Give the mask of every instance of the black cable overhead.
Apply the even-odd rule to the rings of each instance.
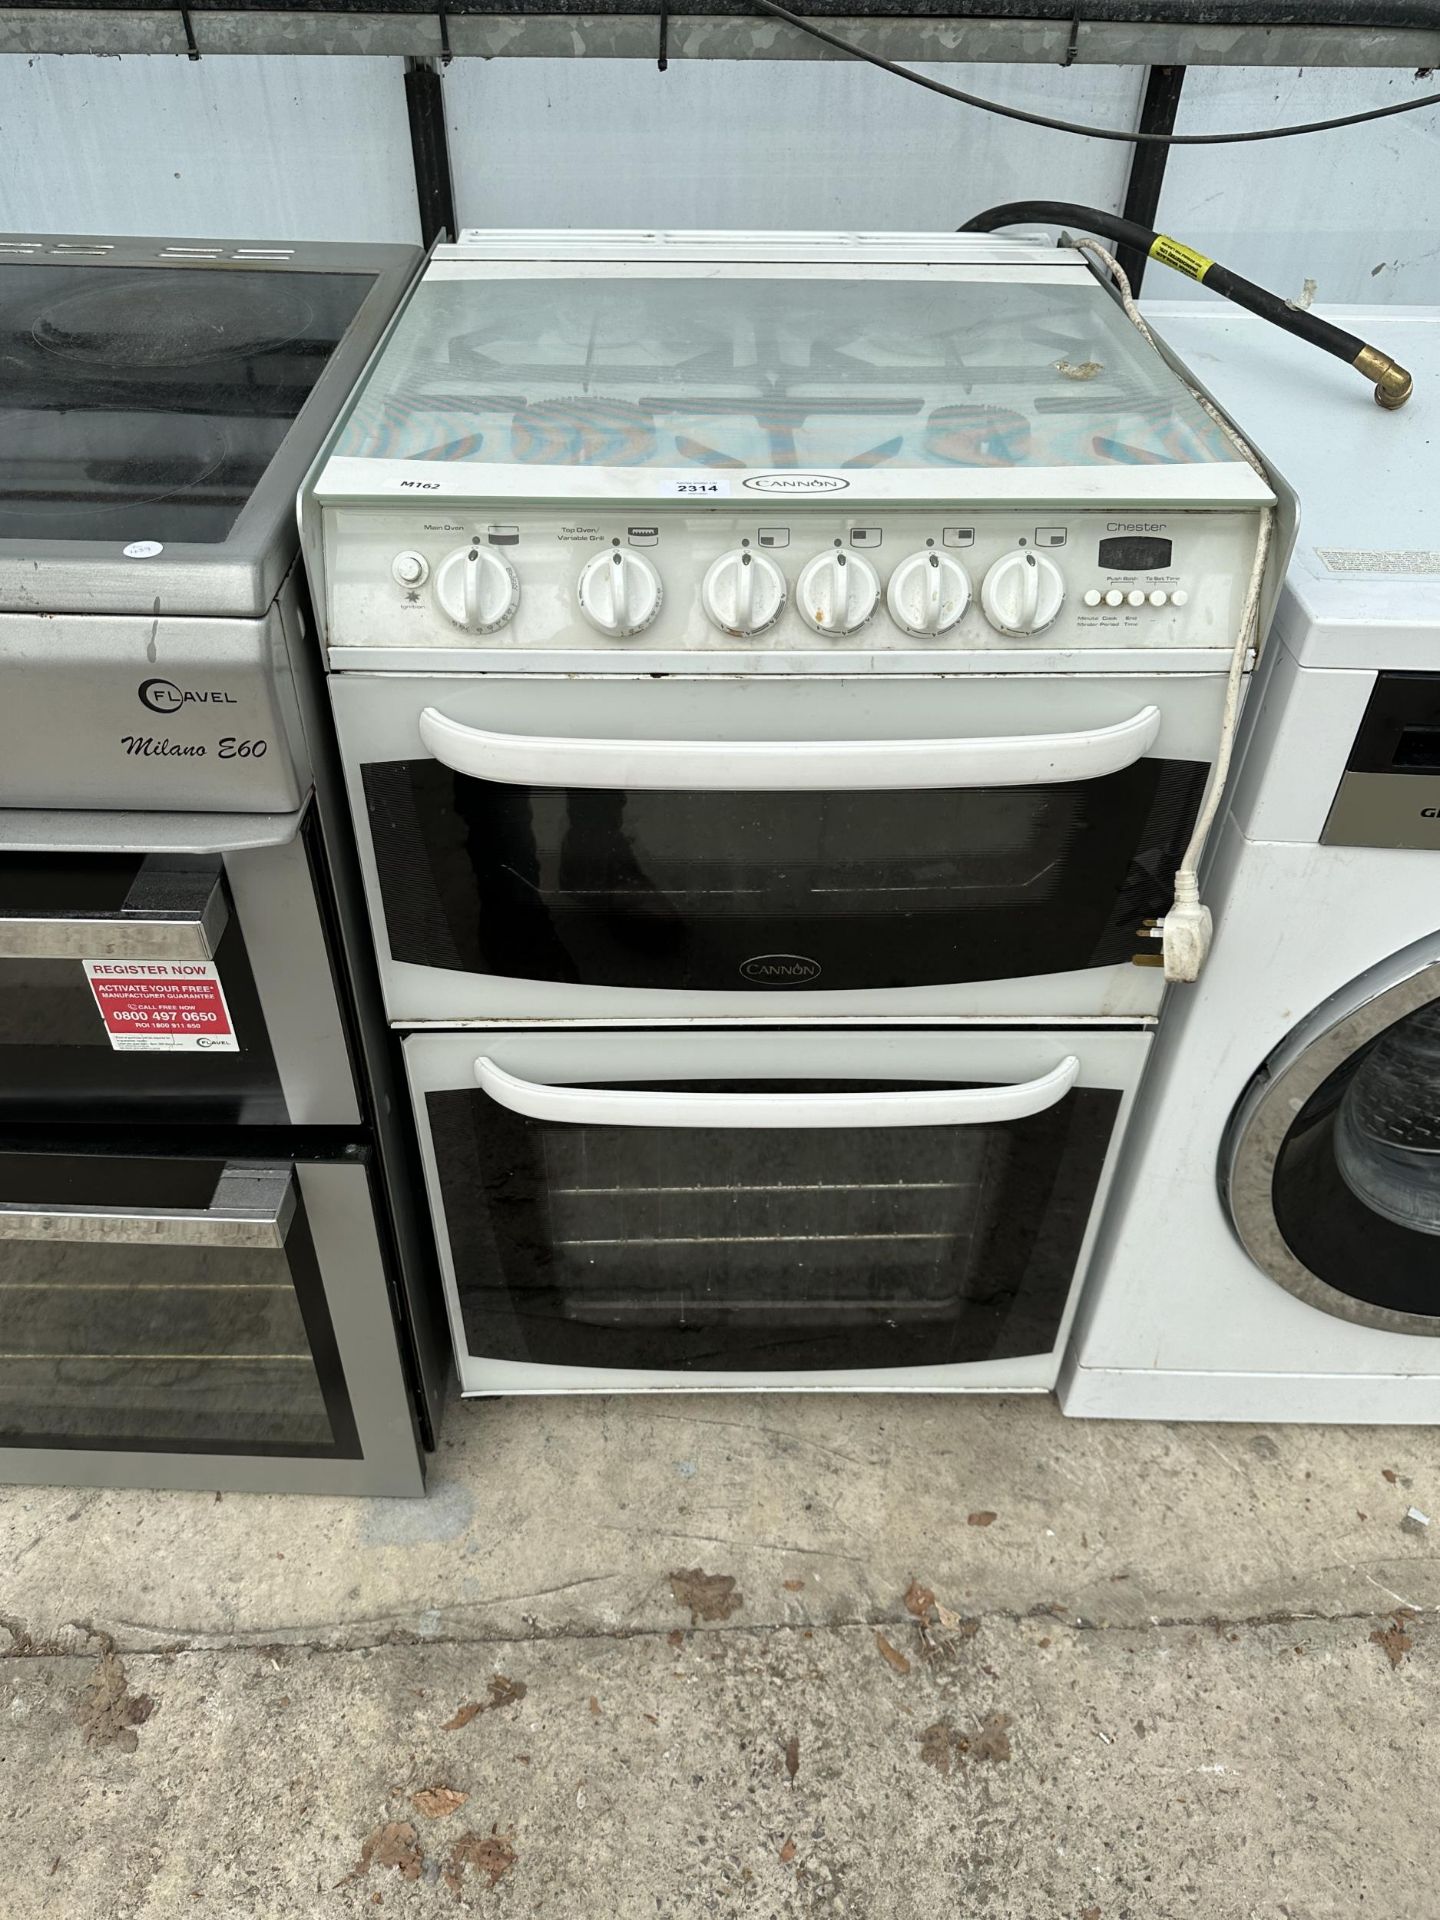
[[[1124,130],[1092,126],[1025,110],[956,88],[868,50],[779,4],[777,0],[750,0],[755,7],[844,54],[939,95],[992,114],[1031,125],[1088,138],[1141,146],[1213,146],[1250,143],[1329,131],[1399,115],[1440,104],[1440,92],[1351,114],[1287,126],[1246,130],[1237,132],[1181,134]]]

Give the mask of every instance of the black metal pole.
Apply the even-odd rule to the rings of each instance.
[[[1122,216],[1146,227],[1155,227],[1164,175],[1170,148],[1162,144],[1143,144],[1134,148]],[[1137,131],[1166,134],[1174,131],[1186,68],[1177,66],[1152,66],[1148,71]],[[1140,292],[1147,256],[1136,247],[1120,245],[1115,252],[1136,294]]]
[[[405,83],[418,207],[423,245],[427,249],[441,236],[454,237],[457,231],[453,185],[448,148],[441,65],[434,60],[412,57],[406,59]]]

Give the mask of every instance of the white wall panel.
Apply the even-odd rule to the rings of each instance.
[[[1080,199],[1119,211],[1129,149],[1009,123],[932,95],[859,63],[680,61],[661,74],[650,61],[457,59],[446,73],[446,91],[458,216],[463,226],[945,229],[995,202],[1028,195]],[[1118,126],[1134,126],[1143,78],[1142,70],[957,64],[924,69],[946,82],[1029,108]]]
[[[1349,129],[1254,145],[1173,150],[1165,176],[1158,221],[1165,230],[1287,297],[1299,297],[1306,277],[1315,279],[1320,303],[1440,303],[1440,109],[1432,108]],[[1192,69],[1187,72],[1176,131],[1224,131],[1337,116],[1437,90],[1435,78],[1417,79],[1411,71]],[[1152,269],[1144,284],[1154,298],[1211,297],[1174,274]]]
[[[166,56],[0,58],[0,229],[289,240],[416,240],[419,236],[401,60],[380,58],[214,57],[195,62]]]

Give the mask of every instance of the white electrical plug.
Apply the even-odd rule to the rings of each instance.
[[[1176,876],[1174,901],[1169,911],[1154,927],[1153,936],[1161,941],[1166,981],[1181,983],[1197,980],[1213,940],[1213,921],[1210,911],[1199,899],[1198,882],[1193,874],[1182,869]]]

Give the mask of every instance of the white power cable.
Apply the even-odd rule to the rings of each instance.
[[[1153,931],[1162,942],[1166,980],[1184,982],[1197,979],[1213,938],[1213,918],[1199,898],[1198,868],[1226,788],[1239,717],[1246,661],[1252,645],[1258,650],[1258,620],[1265,573],[1273,535],[1274,509],[1264,508],[1246,595],[1243,603],[1228,673],[1219,739],[1206,792],[1175,878],[1172,907]],[[1113,254],[1093,239],[1077,238],[1071,244],[1100,261],[1113,278],[1128,318],[1157,353],[1162,351],[1138,309],[1125,271]],[[1182,374],[1181,379],[1203,410],[1268,486],[1268,476],[1258,455],[1211,401]]]

